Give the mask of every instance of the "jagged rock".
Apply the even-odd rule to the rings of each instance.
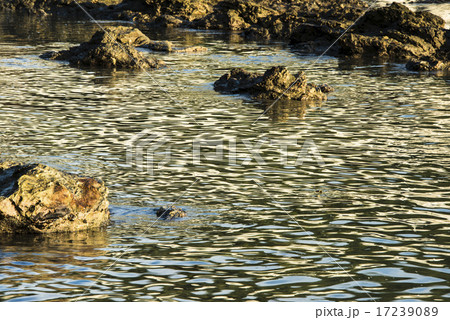
[[[304,72],[301,72],[295,76],[290,73],[286,68],[282,66],[273,67],[262,74],[248,72],[240,68],[236,68],[227,73],[214,83],[214,90],[227,93],[240,93],[249,94],[257,99],[272,100],[279,98],[283,99],[302,100],[326,100],[326,96],[325,92],[329,92],[333,89],[327,85],[317,86],[313,84],[308,84]]]
[[[107,196],[109,191],[101,180],[68,174],[41,164],[22,164],[10,162],[0,162],[0,233],[33,233],[70,232],[98,228],[107,225],[109,221],[109,213]]]
[[[78,5],[78,4],[82,5],[86,9],[103,9],[107,7],[119,4],[122,0],[48,0],[2,0],[0,3],[0,10],[26,12],[31,14],[44,15],[53,12],[63,12],[82,13],[82,11]]]
[[[450,69],[450,61],[445,62],[441,60],[431,57],[421,57],[419,58],[414,58],[410,60],[406,63],[406,67],[408,70],[415,71],[449,71]]]
[[[142,46],[151,42],[151,40],[137,28],[125,26],[116,26],[114,27],[110,26],[96,32],[92,37],[89,43],[95,44],[110,43],[118,43],[135,47]]]
[[[194,26],[198,28],[213,29],[238,30],[243,30],[258,22],[258,20],[276,12],[276,11],[270,8],[270,6],[265,3],[258,3],[254,1],[224,0],[225,1],[220,1],[213,7],[211,12],[193,22]]]
[[[381,57],[393,60],[405,61],[409,59],[419,59],[424,56],[428,57],[432,60],[441,60],[438,58],[445,55],[445,45],[450,42],[449,35],[444,28],[444,19],[427,12],[413,12],[405,6],[398,3],[392,3],[391,5],[374,9],[369,11],[359,20],[351,31],[339,40],[340,49],[339,54],[348,57],[355,57],[366,56]],[[443,61],[440,63],[434,63],[428,64],[428,68],[438,69],[445,66],[447,62]],[[422,67],[426,64],[426,61],[420,64],[410,64],[410,66]]]
[[[393,61],[404,62],[425,56],[442,61],[444,68],[449,59],[448,54],[450,43],[450,32],[444,29],[444,21],[440,17],[425,11],[413,12],[403,5],[396,3],[367,11],[368,3],[362,0],[347,0],[343,1],[327,0],[305,0],[299,1],[275,0],[127,0],[109,5],[109,0],[99,0],[94,3],[87,0],[79,0],[87,11],[97,19],[123,19],[158,27],[178,27],[231,30],[240,30],[244,36],[251,38],[278,39],[287,40],[299,50],[310,53],[322,53],[327,49],[327,54],[347,58],[367,56]],[[6,0],[0,2],[0,9],[19,8],[23,7],[33,13],[71,11],[78,8],[73,0]],[[74,64],[97,64],[109,66],[116,65],[130,67],[130,61],[125,61],[126,56],[119,54],[118,46],[106,44],[104,50],[96,53],[104,55],[106,59],[75,59]],[[162,50],[168,52],[181,52],[157,43],[146,45],[153,46],[153,50]],[[139,63],[135,67],[148,67],[148,63]],[[56,53],[46,55],[51,58],[59,58]],[[432,2],[441,2],[446,0],[421,0]],[[78,57],[80,52],[74,51],[74,56]],[[183,52],[192,52],[186,47]],[[156,65],[154,60],[149,66]],[[90,49],[85,46],[82,51]],[[345,35],[339,38],[345,30]],[[139,53],[133,52],[132,56]]]
[[[186,212],[182,209],[174,206],[166,206],[164,207],[160,207],[156,212],[157,217],[163,219],[167,220],[171,220],[175,218],[180,218],[185,217],[187,216]]]
[[[106,27],[104,30],[98,31],[94,34],[90,41],[83,43],[78,46],[58,52],[48,52],[41,55],[41,58],[55,60],[66,60],[75,66],[118,68],[143,69],[156,68],[164,66],[163,62],[154,58],[147,58],[141,53],[136,50],[133,46],[142,46],[152,41],[136,28],[120,26],[118,27]]]

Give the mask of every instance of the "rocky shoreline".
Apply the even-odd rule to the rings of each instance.
[[[245,37],[251,39],[281,39],[301,50],[319,54],[339,39],[326,53],[346,59],[353,59],[357,57],[372,57],[389,61],[405,63],[407,68],[416,71],[450,70],[450,31],[444,28],[445,23],[442,18],[427,12],[413,12],[402,4],[394,3],[381,7],[368,9],[367,3],[361,0],[315,0],[295,1],[278,0],[274,1],[262,0],[247,1],[241,0],[165,0],[147,0],[143,1],[129,0],[105,0],[89,1],[78,1],[95,19],[124,20],[153,27],[176,27],[238,31]],[[50,14],[61,15],[78,13],[87,17],[74,0],[57,1],[7,0],[0,3],[0,9],[6,10],[25,11],[31,14]],[[162,48],[168,51],[173,50],[163,43],[154,43],[153,48]],[[340,36],[350,27],[346,34]]]

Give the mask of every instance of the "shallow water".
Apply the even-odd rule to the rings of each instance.
[[[0,236],[0,299],[4,301],[59,301],[63,300],[132,301],[230,301],[234,300],[285,301],[402,301],[423,300],[450,301],[449,235],[450,185],[448,178],[450,130],[449,78],[407,72],[402,65],[380,63],[371,65],[343,63],[334,58],[300,55],[280,43],[246,42],[237,35],[189,30],[147,31],[153,39],[174,41],[177,45],[202,45],[210,48],[207,54],[155,54],[168,63],[168,68],[143,72],[112,72],[72,69],[64,63],[40,60],[37,56],[45,51],[65,48],[90,38],[97,26],[87,22],[70,22],[1,15],[0,20],[0,133],[2,158],[41,162],[69,171],[103,178],[109,186],[113,224],[103,231],[61,236]],[[336,89],[324,104],[306,105],[278,103],[260,118],[264,104],[239,96],[217,94],[211,84],[230,67],[243,67],[261,72],[274,65],[286,65],[292,71],[306,68],[309,81],[331,84]],[[126,159],[132,140],[141,132],[166,143],[152,149],[156,165],[142,168]],[[152,209],[175,202],[188,212],[188,218],[175,221],[157,221]],[[200,146],[201,159],[195,158],[196,141],[209,142],[223,143],[223,156],[214,157],[215,147]],[[244,140],[260,149],[260,162],[247,150]],[[310,157],[298,157],[305,143],[316,148]],[[285,162],[282,144],[290,153]]]

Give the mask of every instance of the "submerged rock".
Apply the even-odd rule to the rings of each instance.
[[[170,53],[200,53],[208,51],[208,49],[204,47],[200,46],[196,46],[183,48],[179,47],[175,47],[173,43],[169,41],[158,41],[150,40],[150,42],[143,45],[141,47],[149,49],[154,51],[158,51]]]
[[[164,207],[160,207],[156,212],[157,217],[166,220],[171,220],[175,218],[180,218],[185,217],[187,216],[186,212],[182,209],[174,206],[166,206]]]
[[[0,162],[0,233],[35,233],[68,232],[98,228],[108,224],[110,215],[108,207],[109,203],[107,199],[108,189],[101,180],[68,174],[41,164],[21,164],[10,162]]]
[[[77,66],[119,68],[141,69],[156,68],[164,66],[163,62],[154,58],[147,58],[141,53],[136,50],[134,46],[141,46],[149,43],[151,40],[136,28],[120,26],[118,27],[106,27],[104,30],[98,31],[93,35],[90,41],[83,43],[78,46],[58,52],[48,52],[42,55],[41,58],[53,60],[64,60],[69,61],[72,65]]]
[[[282,65],[277,67],[273,67],[262,74],[248,72],[240,68],[236,68],[227,73],[214,83],[214,90],[227,93],[240,93],[249,94],[255,98],[267,100],[274,100],[278,98],[284,99],[301,100],[326,100],[326,92],[332,91],[331,87],[327,85],[318,86],[314,84],[308,84],[304,72],[301,72],[294,76]]]

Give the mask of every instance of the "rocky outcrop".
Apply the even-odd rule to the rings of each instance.
[[[68,174],[41,164],[22,164],[10,162],[0,162],[0,233],[35,233],[68,232],[98,228],[107,225],[109,221],[109,213],[107,196],[109,191],[101,180]]]
[[[302,72],[294,76],[282,65],[277,67],[273,67],[262,74],[248,72],[240,68],[236,68],[227,73],[214,83],[214,89],[219,92],[248,94],[257,99],[268,100],[274,100],[278,98],[282,99],[303,100],[326,100],[326,93],[332,91],[332,88],[327,85],[318,86],[314,84],[307,83],[305,74]]]
[[[102,11],[116,5],[120,4],[123,0],[45,0],[2,0],[0,3],[0,10],[14,11],[19,12],[25,12],[31,14],[45,15],[51,13],[56,13],[66,15],[70,14],[83,13],[82,9],[80,8],[78,4],[82,5],[86,9],[90,11],[95,9],[96,10]]]
[[[174,219],[175,218],[182,218],[187,216],[186,212],[182,209],[176,207],[172,205],[170,206],[160,207],[160,208],[156,210],[156,214],[159,219],[170,220]]]
[[[299,49],[312,53],[322,53],[327,49],[327,54],[348,58],[370,56],[392,61],[403,62],[414,59],[408,66],[419,70],[436,70],[440,68],[447,68],[450,37],[449,31],[444,29],[444,21],[436,15],[422,11],[414,12],[399,3],[393,3],[384,7],[367,10],[368,6],[367,2],[362,0],[181,0],[125,0],[115,5],[106,5],[107,0],[100,0],[96,2],[84,0],[81,4],[92,15],[98,19],[109,19],[128,20],[156,27],[179,27],[241,31],[244,37],[262,39],[284,39]],[[73,0],[58,1],[52,0],[8,0],[0,8],[32,4],[36,7],[73,7]],[[181,52],[179,48],[172,50],[170,46],[164,43],[155,42],[146,46],[152,49],[170,52]],[[111,57],[118,47],[107,48],[99,54]],[[94,61],[112,65],[118,60],[115,56],[109,60]],[[185,52],[200,52],[189,48]],[[427,62],[437,60],[441,63]]]
[[[96,67],[117,68],[140,69],[158,68],[165,65],[162,61],[154,58],[148,58],[136,50],[135,47],[149,43],[150,39],[137,29],[132,27],[118,26],[120,27],[106,27],[104,30],[98,31],[94,34],[90,41],[83,43],[78,46],[65,50],[57,52],[48,52],[41,55],[41,58],[53,60],[64,60],[69,61],[71,65],[79,67]]]
[[[443,19],[428,12],[413,12],[405,6],[397,3],[392,3],[391,5],[369,11],[362,17],[352,29],[352,31],[341,38],[339,42],[340,50],[340,54],[347,56],[358,56],[367,55],[379,57],[384,57],[399,60],[404,60],[426,56],[434,57],[439,54],[441,49],[448,39],[444,27],[445,24]]]
[[[136,50],[136,47],[148,48],[154,51],[161,51],[169,53],[198,53],[207,51],[207,49],[199,46],[183,48],[175,47],[170,41],[155,41],[150,39],[138,29],[133,27],[118,26],[116,27],[107,27],[95,33],[90,40],[75,47],[57,52],[53,51],[44,53],[41,58],[53,60],[64,60],[69,61],[71,65],[79,67],[95,67],[118,68],[139,69],[158,68],[165,65],[163,61],[152,58],[147,58],[140,52]]]
[[[440,60],[436,58],[427,56],[423,56],[419,58],[414,58],[410,60],[406,63],[406,67],[408,70],[415,71],[426,71],[424,72],[431,71],[449,71],[450,69],[450,58],[446,59],[446,61]]]

